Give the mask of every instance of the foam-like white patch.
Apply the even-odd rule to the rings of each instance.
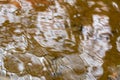
[[[120,53],[120,35],[117,39],[116,43],[117,49]]]

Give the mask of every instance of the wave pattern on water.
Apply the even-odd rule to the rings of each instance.
[[[110,50],[113,46],[110,42],[111,38],[114,34],[112,30],[113,23],[110,22],[112,18],[114,22],[114,19],[109,12],[110,10],[112,13],[112,9],[119,12],[119,5],[111,0],[112,3],[108,5],[112,6],[111,9],[109,7],[107,4],[107,0],[103,1],[98,1],[90,0],[92,1],[84,0],[50,0],[9,0],[1,2],[0,6],[0,75],[4,77],[6,76],[13,80],[96,80],[100,78],[104,74],[103,63],[105,62],[103,58],[106,57],[106,52]],[[120,41],[118,36],[116,43],[115,43],[118,51],[120,50],[119,43]],[[116,15],[120,15],[117,12]],[[117,32],[119,33],[119,28]]]

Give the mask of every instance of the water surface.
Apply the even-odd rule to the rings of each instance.
[[[120,64],[120,58],[119,60],[120,54],[120,18],[119,20],[120,14],[120,1],[118,0],[78,0],[73,0],[69,1],[59,0],[52,1],[44,0],[7,0],[5,1],[0,1],[0,56],[1,54],[0,61],[1,68],[0,72],[1,76],[5,77],[6,76],[14,80],[26,80],[24,79],[31,80],[99,80],[107,80],[107,77],[113,73],[109,69],[116,69]],[[118,74],[117,70],[113,70]]]

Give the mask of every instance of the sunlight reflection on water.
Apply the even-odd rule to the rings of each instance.
[[[0,61],[0,65],[1,67],[0,72],[1,76],[7,76],[11,78],[11,80],[48,80],[94,80],[98,79],[102,76],[104,72],[103,67],[104,60],[103,59],[106,55],[106,51],[109,51],[112,47],[110,40],[113,35],[112,30],[112,26],[110,21],[112,17],[107,14],[110,10],[107,5],[104,1],[87,1],[87,2],[75,0],[67,1],[69,0],[64,1],[62,0],[50,1],[44,0],[46,1],[38,0],[21,0],[17,1],[13,0],[9,0],[8,4],[0,4],[0,56],[1,54]],[[115,9],[119,11],[117,4],[114,1],[112,4]],[[116,47],[119,52],[119,38],[117,38]]]

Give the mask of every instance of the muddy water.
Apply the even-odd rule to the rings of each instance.
[[[0,72],[1,76],[5,77],[6,76],[13,80],[98,80],[96,79],[103,80],[107,80],[107,76],[112,75],[111,69],[116,69],[116,67],[120,65],[120,41],[119,37],[120,35],[120,4],[119,0],[101,0],[103,1],[97,0],[73,0],[69,1],[61,0],[50,1],[46,0],[7,0],[5,1],[0,1],[0,55],[1,55],[0,59],[0,63],[1,67]],[[117,76],[118,74],[117,69],[112,72],[117,72]]]

